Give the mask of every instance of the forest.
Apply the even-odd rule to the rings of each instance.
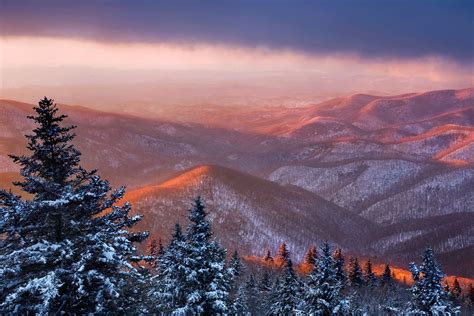
[[[64,116],[52,100],[44,97],[34,109],[36,114],[29,117],[37,126],[27,137],[29,155],[10,157],[20,166],[22,181],[14,183],[25,193],[20,196],[5,190],[0,190],[0,314],[38,314],[42,315],[81,314],[121,314],[194,315],[441,315],[472,314],[474,310],[474,292],[472,284],[464,291],[456,280],[452,286],[442,281],[445,276],[430,246],[422,253],[420,262],[409,264],[412,279],[402,283],[394,278],[390,264],[386,264],[383,274],[377,276],[370,260],[363,262],[358,257],[344,255],[342,250],[328,241],[309,249],[302,263],[294,263],[285,244],[281,244],[278,253],[273,257],[269,252],[258,262],[250,262],[236,252],[230,252],[221,246],[213,232],[204,200],[200,196],[190,203],[187,227],[175,226],[169,243],[164,244],[159,240],[148,241],[149,232],[138,231],[133,227],[145,218],[133,213],[131,204],[121,201],[125,191],[124,186],[114,190],[106,179],[101,178],[97,170],[87,170],[80,165],[81,154],[72,143],[75,126],[64,126]],[[141,252],[138,248],[139,243],[148,243],[147,252]]]

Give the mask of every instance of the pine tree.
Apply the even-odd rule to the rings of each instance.
[[[468,305],[473,306],[474,304],[474,287],[472,283],[470,283],[467,292],[467,297]]]
[[[382,285],[392,285],[393,283],[392,273],[389,264],[386,264],[384,271],[382,275],[381,282],[382,280]]]
[[[308,250],[305,255],[302,262],[301,269],[304,273],[308,273],[312,271],[314,268],[316,264],[317,258],[317,250],[315,246],[311,246]]]
[[[352,286],[359,286],[364,284],[364,282],[362,272],[357,258],[355,257],[351,257],[349,261],[349,268],[348,275],[349,281]]]
[[[272,287],[269,273],[268,272],[264,272],[262,275],[262,277],[258,285],[259,291],[263,293],[267,293],[270,292]]]
[[[98,176],[95,170],[87,171],[80,166],[80,153],[71,143],[75,136],[72,131],[75,127],[61,125],[66,116],[58,114],[58,109],[51,99],[44,97],[35,108],[35,116],[29,116],[38,126],[27,137],[30,156],[11,156],[14,162],[20,165],[23,180],[15,184],[31,196],[26,200],[5,191],[0,191],[0,235],[5,236],[0,251],[0,313],[27,314],[55,314],[118,313],[127,311],[136,300],[136,295],[130,291],[130,284],[143,281],[139,272],[130,262],[143,259],[137,256],[133,242],[139,242],[147,238],[147,233],[139,232],[132,233],[125,230],[139,222],[142,216],[129,217],[130,204],[116,205],[125,192],[123,188],[112,191],[109,183]]]
[[[292,261],[288,258],[283,274],[281,281],[277,282],[270,306],[269,312],[273,315],[291,315],[299,312],[299,307],[301,303],[301,286],[299,281],[293,269]]]
[[[339,304],[341,301],[340,293],[342,286],[337,278],[334,259],[331,252],[328,242],[325,242],[320,249],[321,252],[317,261],[317,269],[315,266],[308,277],[308,281],[305,287],[305,293],[304,297],[305,305],[305,313],[312,315],[331,315],[339,308]]]
[[[267,250],[267,251],[264,257],[263,256],[263,261],[268,264],[273,264],[274,260],[272,256],[271,257],[271,253],[270,250]]]
[[[282,243],[279,247],[277,255],[275,259],[275,264],[276,262],[277,266],[281,268],[286,266],[288,262],[290,259],[290,254],[287,248],[287,247],[286,243]]]
[[[368,260],[365,265],[364,268],[364,276],[365,284],[369,286],[372,286],[376,284],[377,280],[377,278],[374,273],[372,268],[372,264],[370,260]]]
[[[147,250],[149,266],[153,269],[157,267],[157,261],[159,256],[163,254],[164,250],[164,249],[161,238],[159,238],[158,242],[156,239],[152,239],[149,245]]]
[[[251,314],[250,309],[248,302],[248,297],[244,286],[240,285],[238,289],[236,297],[231,305],[230,310],[232,315],[247,315]]]
[[[455,311],[451,308],[451,304],[449,301],[441,283],[441,282],[445,275],[441,270],[435,258],[431,248],[426,248],[422,257],[422,265],[418,268],[414,263],[410,264],[410,270],[412,273],[414,283],[411,289],[412,295],[412,312],[429,315],[446,313]]]
[[[187,244],[180,225],[176,223],[169,246],[164,249],[162,254],[158,258],[156,267],[159,273],[154,279],[155,283],[155,287],[151,295],[157,305],[152,308],[152,312],[169,314],[176,311],[179,308],[183,308],[187,303],[186,298],[187,290],[186,286],[187,272],[184,265],[187,254]]]
[[[343,286],[346,284],[347,280],[347,276],[345,270],[345,259],[342,253],[342,252],[341,248],[338,248],[334,253],[334,259],[335,263],[334,264],[336,272],[336,277],[339,282]]]
[[[202,199],[199,197],[195,199],[194,204],[189,213],[190,224],[187,231],[187,242],[186,257],[184,263],[186,271],[186,275],[187,305],[181,310],[187,313],[202,314],[218,314],[225,313],[229,310],[227,304],[231,280],[229,280],[225,264],[226,250],[222,248],[216,241],[211,241],[212,233],[210,222],[206,219],[207,215]]]
[[[232,281],[234,282],[241,274],[242,272],[242,264],[240,260],[240,258],[237,251],[235,250],[231,258],[229,265],[228,272]]]
[[[450,293],[452,298],[456,304],[460,304],[462,301],[462,291],[461,287],[457,278],[455,278]]]

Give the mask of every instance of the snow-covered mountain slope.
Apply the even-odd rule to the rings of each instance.
[[[217,237],[230,249],[236,248],[244,253],[260,255],[267,249],[273,249],[282,242],[286,242],[296,258],[302,256],[311,245],[318,244],[327,239],[349,249],[356,250],[360,245],[368,242],[376,225],[307,191],[294,187],[284,187],[272,182],[226,168],[214,166],[199,166],[161,184],[130,191],[125,198],[133,204],[135,212],[144,214],[147,218],[139,229],[147,229],[156,234],[167,237],[175,222],[185,223],[185,217],[193,198],[199,195],[204,196]]]
[[[315,193],[340,206],[375,222],[385,224],[398,222],[407,219],[420,218],[462,212],[472,212],[474,208],[474,168],[453,167],[440,164],[414,162],[402,160],[388,159],[384,160],[365,160],[329,166],[310,167],[304,166],[287,166],[279,168],[269,175],[269,179],[284,185],[295,185]]]

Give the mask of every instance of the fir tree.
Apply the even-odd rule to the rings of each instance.
[[[280,267],[285,267],[290,259],[290,254],[287,248],[287,247],[286,243],[282,243],[279,247],[277,255],[275,259],[275,263]]]
[[[453,284],[452,288],[450,293],[452,298],[456,304],[460,304],[462,301],[462,291],[461,287],[457,278],[455,278]]]
[[[187,313],[202,314],[220,314],[228,312],[228,307],[227,305],[231,279],[229,280],[225,264],[226,250],[222,248],[216,241],[211,240],[212,235],[211,226],[207,219],[207,215],[202,199],[199,197],[195,199],[194,204],[189,213],[190,224],[187,231],[187,242],[186,257],[184,261],[186,272],[186,279],[187,303],[182,310]]]
[[[98,176],[95,170],[87,171],[80,166],[80,153],[71,143],[75,136],[72,132],[75,126],[62,126],[65,115],[58,114],[58,109],[51,99],[44,97],[35,108],[35,116],[29,116],[37,125],[32,134],[26,136],[31,154],[27,156],[11,156],[14,162],[20,165],[23,180],[14,184],[30,195],[31,199],[25,200],[4,191],[0,191],[0,235],[6,236],[1,245],[0,258],[0,313],[29,314],[57,314],[118,313],[130,310],[130,305],[135,303],[137,298],[129,289],[131,284],[143,281],[141,275],[131,262],[140,260],[132,243],[144,240],[148,234],[140,232],[132,233],[126,230],[138,222],[142,216],[129,217],[130,204],[116,205],[124,193],[123,187],[113,192],[109,183]]]
[[[269,273],[265,271],[262,275],[262,277],[258,285],[259,291],[263,293],[267,293],[270,292],[272,287]]]
[[[241,275],[242,271],[242,264],[239,257],[238,252],[235,250],[231,258],[229,265],[228,272],[230,275],[231,280],[234,281]]]
[[[429,315],[446,313],[455,311],[451,308],[451,304],[449,301],[441,283],[441,282],[445,275],[441,270],[435,258],[431,248],[427,248],[422,257],[422,264],[419,268],[413,263],[409,265],[413,276],[414,283],[411,289],[412,295],[412,312]]]
[[[468,305],[473,306],[474,304],[474,287],[472,283],[470,283],[468,287],[467,294],[467,299]]]
[[[308,277],[308,281],[305,290],[304,300],[305,302],[305,312],[311,315],[332,315],[339,307],[339,303],[341,302],[340,293],[342,287],[339,280],[337,279],[334,261],[328,242],[325,242],[320,249],[321,253],[317,261],[317,269],[315,266]]]
[[[357,258],[355,257],[351,257],[349,261],[349,268],[348,275],[349,281],[352,286],[359,286],[364,284],[364,282],[362,272]]]
[[[338,248],[334,253],[334,258],[335,264],[334,262],[336,273],[336,277],[342,286],[346,285],[347,277],[345,270],[345,259],[340,248]]]
[[[374,273],[372,268],[372,264],[370,260],[368,260],[365,265],[364,268],[364,276],[365,284],[369,286],[372,286],[376,284],[377,280],[377,278]]]
[[[299,312],[299,307],[301,303],[301,286],[299,281],[293,269],[292,261],[288,258],[283,274],[281,281],[277,282],[275,290],[269,310],[270,314],[275,315],[291,315]]]
[[[392,273],[389,264],[386,264],[383,274],[381,279],[382,285],[392,285],[393,283]]]
[[[311,246],[308,250],[304,256],[301,268],[303,272],[307,273],[311,272],[314,268],[316,264],[317,256],[317,250],[315,246]]]
[[[156,284],[152,296],[158,304],[152,308],[152,312],[164,313],[169,314],[175,312],[177,309],[185,307],[187,303],[186,298],[187,290],[186,285],[187,273],[184,264],[187,254],[187,244],[180,225],[176,223],[169,246],[164,249],[162,255],[159,256],[157,262],[157,269],[159,273],[154,279]]]
[[[245,287],[241,284],[238,289],[236,298],[235,299],[231,305],[230,310],[232,315],[247,315],[251,314],[250,312],[250,308],[248,302],[248,298]]]
[[[267,251],[264,257],[263,256],[263,261],[266,263],[273,263],[274,260],[272,256],[271,257],[271,253],[270,250],[267,250]]]
[[[157,261],[159,256],[163,254],[164,250],[164,249],[161,238],[157,241],[156,239],[152,239],[149,245],[147,250],[149,265],[152,269],[157,267]]]

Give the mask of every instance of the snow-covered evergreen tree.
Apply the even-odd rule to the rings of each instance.
[[[160,272],[158,279],[157,293],[153,294],[158,300],[158,311],[170,314],[178,314],[215,315],[229,312],[228,304],[229,298],[229,291],[231,284],[231,276],[228,272],[225,262],[226,250],[221,247],[218,242],[212,240],[212,231],[202,199],[197,197],[189,213],[190,224],[184,238],[178,225],[175,231],[172,242],[159,261]]]
[[[129,291],[132,283],[143,281],[139,272],[130,261],[139,261],[133,242],[140,242],[147,237],[147,233],[138,232],[132,233],[127,230],[140,220],[142,216],[129,217],[130,206],[127,202],[121,206],[116,205],[124,193],[123,187],[113,192],[108,182],[100,178],[95,171],[86,171],[80,165],[80,154],[71,143],[75,136],[72,132],[73,126],[62,126],[65,115],[58,114],[58,109],[51,99],[44,97],[34,109],[36,114],[30,117],[37,125],[32,134],[27,136],[30,156],[11,156],[14,162],[21,166],[22,181],[15,184],[31,197],[25,200],[4,191],[0,191],[0,235],[5,236],[0,246],[0,313],[27,314],[53,314],[118,313],[130,310],[130,305],[136,302],[133,291]]]
[[[187,270],[184,263],[187,255],[187,245],[180,225],[176,223],[169,246],[164,249],[162,254],[158,257],[157,264],[157,269],[159,273],[154,279],[155,288],[151,291],[152,303],[156,305],[151,307],[153,312],[170,314],[186,306],[187,302],[186,298],[187,292],[186,284]]]
[[[305,289],[304,300],[305,304],[304,309],[305,313],[312,315],[331,315],[340,309],[341,298],[340,293],[342,286],[340,282],[337,278],[334,259],[331,252],[328,241],[321,246],[316,266],[308,276],[308,280]]]
[[[341,248],[338,248],[334,253],[334,264],[336,272],[336,277],[342,286],[344,286],[345,285],[347,281],[347,277],[345,269],[345,259],[342,253],[342,252]]]
[[[274,292],[272,295],[268,312],[272,315],[291,315],[300,312],[301,300],[301,294],[302,290],[300,282],[293,268],[291,259],[288,259],[281,279],[276,284]]]
[[[229,263],[229,266],[227,270],[230,276],[230,278],[233,282],[241,275],[243,267],[241,262],[237,251],[234,251],[234,252]]]
[[[242,285],[240,285],[237,292],[237,295],[230,307],[230,314],[233,315],[251,315],[250,308],[248,302],[249,296],[247,295],[245,287]]]
[[[369,286],[373,286],[376,285],[377,281],[377,277],[375,275],[373,271],[372,264],[370,260],[370,259],[365,263],[364,268],[364,273],[363,271],[364,276],[365,284]]]
[[[359,286],[364,284],[363,275],[357,258],[355,257],[351,257],[349,261],[348,277],[349,281],[352,286]]]
[[[432,249],[428,247],[424,252],[422,259],[422,263],[420,267],[416,266],[414,263],[410,264],[410,271],[412,272],[414,283],[411,289],[412,295],[412,308],[410,312],[421,315],[444,315],[442,314],[456,311],[452,308],[451,303],[448,299],[441,282],[445,275],[441,270],[434,256]]]

